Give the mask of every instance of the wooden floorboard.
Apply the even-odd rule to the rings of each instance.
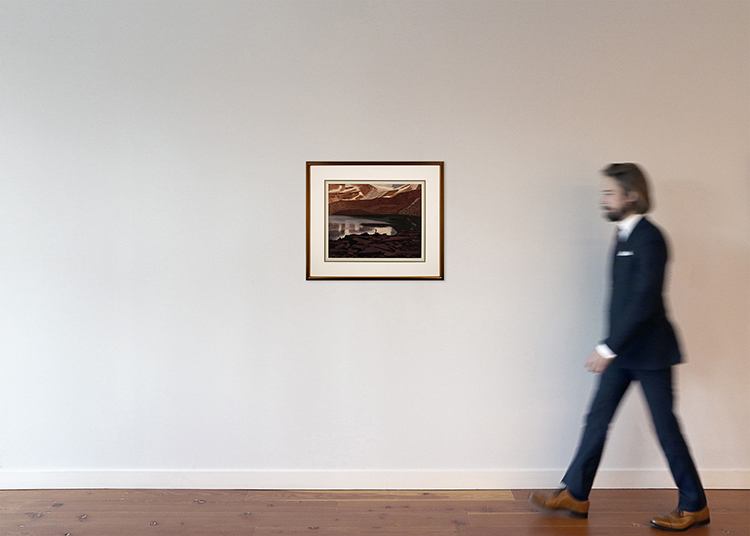
[[[591,511],[587,521],[541,511],[527,500],[529,490],[423,491],[335,491],[157,490],[39,490],[35,491],[0,491],[0,536],[270,536],[381,535],[448,536],[637,536],[665,534],[650,527],[649,520],[655,515],[668,513],[675,505],[677,494],[672,490],[595,490],[591,496]],[[750,490],[708,490],[712,522],[709,526],[692,528],[688,534],[694,536],[750,536]]]

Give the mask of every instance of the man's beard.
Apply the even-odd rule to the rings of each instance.
[[[622,208],[618,210],[606,210],[604,216],[607,219],[612,222],[618,222],[622,220],[626,212],[626,208]]]

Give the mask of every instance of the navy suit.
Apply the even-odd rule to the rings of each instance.
[[[695,512],[706,506],[706,497],[697,471],[673,411],[672,366],[681,362],[680,348],[673,328],[667,317],[663,297],[663,289],[668,253],[666,243],[660,230],[644,217],[636,225],[626,241],[618,241],[613,253],[608,336],[603,342],[617,355],[600,377],[598,389],[592,401],[578,450],[562,481],[577,500],[587,500],[601,457],[610,423],[620,402],[631,382],[636,381],[640,383],[650,410],[657,435],[680,493],[678,509]]]

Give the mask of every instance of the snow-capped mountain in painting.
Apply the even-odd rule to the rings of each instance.
[[[422,192],[422,184],[415,183],[403,184],[368,183],[357,184],[343,183],[328,184],[329,215],[392,215],[396,214],[416,216],[421,216]]]

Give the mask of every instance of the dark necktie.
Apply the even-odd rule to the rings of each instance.
[[[620,231],[618,226],[615,233],[614,238],[613,257],[616,258],[618,253],[626,242],[620,238]]]

